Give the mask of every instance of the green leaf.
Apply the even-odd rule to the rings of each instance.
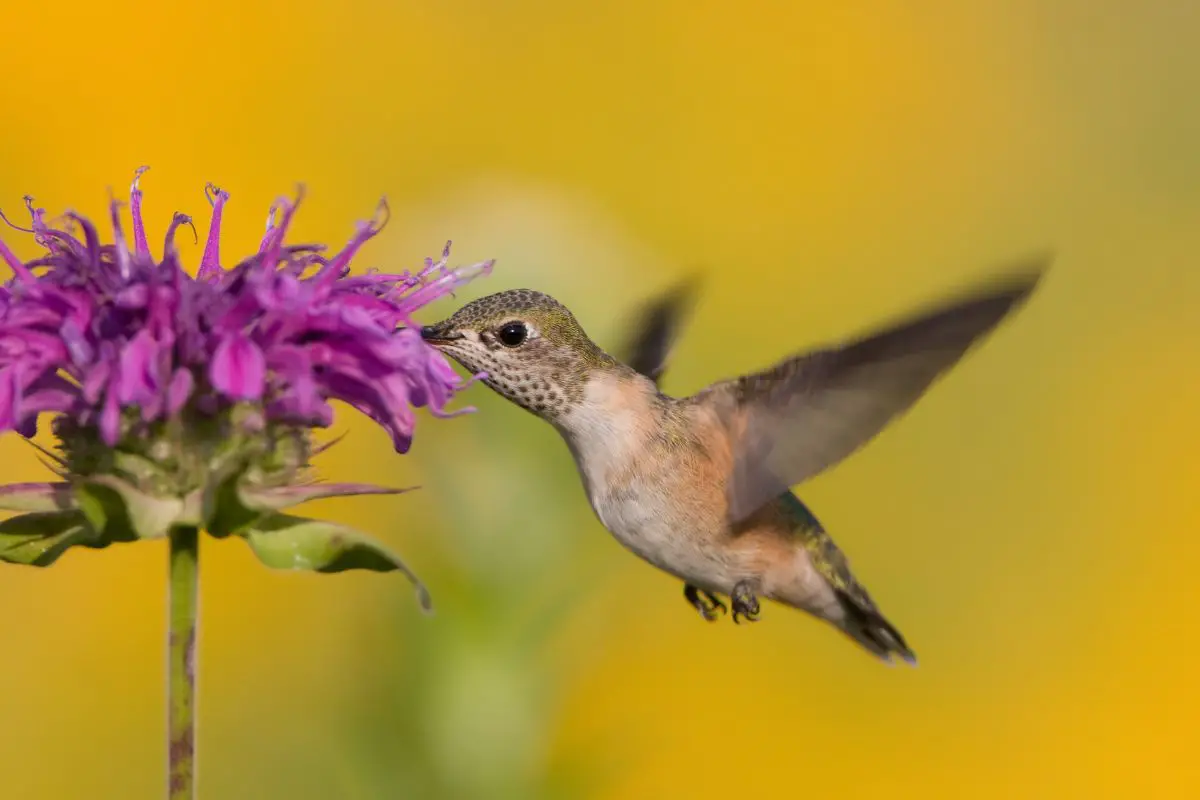
[[[315,483],[306,485],[274,487],[256,487],[245,485],[238,485],[238,498],[245,508],[266,512],[275,512],[307,501],[337,497],[369,495],[398,494],[410,491],[419,487],[396,488],[354,483]]]
[[[31,512],[52,512],[73,509],[77,505],[71,484],[64,482],[52,482],[50,483],[22,483],[0,486],[0,509],[12,511]]]
[[[203,498],[203,526],[214,538],[223,538],[230,535],[242,533],[246,528],[264,516],[264,512],[248,508],[241,500],[238,485],[244,473],[232,473],[223,478],[213,478],[210,482]]]
[[[108,541],[130,541],[163,537],[174,524],[183,521],[185,508],[183,499],[178,497],[154,497],[113,476],[98,475],[80,482],[75,490],[80,509],[92,527]]]
[[[42,567],[52,565],[66,549],[76,545],[105,546],[96,540],[94,532],[80,512],[71,511],[40,512],[21,515],[0,522],[0,559],[10,563]]]
[[[299,570],[333,573],[357,569],[381,572],[400,571],[413,583],[420,606],[427,612],[432,610],[432,602],[428,590],[415,574],[394,554],[365,535],[346,527],[328,522],[282,514],[270,514],[238,534],[243,537],[263,564],[274,569]]]

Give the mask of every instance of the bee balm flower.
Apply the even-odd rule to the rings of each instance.
[[[56,414],[52,427],[60,442],[59,483],[18,485],[0,489],[0,507],[35,512],[0,524],[0,560],[47,565],[70,545],[104,546],[110,542],[161,536],[178,524],[205,528],[218,537],[238,533],[272,566],[330,571],[354,567],[406,570],[398,560],[340,527],[280,514],[285,507],[317,497],[391,491],[371,486],[315,483],[309,476],[310,430],[332,424],[331,400],[341,400],[386,429],[398,453],[407,451],[413,439],[414,408],[426,407],[436,416],[452,416],[447,403],[464,385],[441,354],[423,342],[411,317],[420,307],[491,269],[491,261],[455,269],[448,267],[449,248],[415,272],[350,274],[351,260],[386,223],[386,204],[331,258],[318,246],[285,242],[299,199],[275,202],[258,252],[227,267],[220,250],[220,223],[229,195],[211,184],[206,188],[213,215],[196,274],[184,270],[174,241],[181,227],[192,225],[189,216],[175,213],[158,259],[152,256],[141,217],[140,169],[131,189],[132,246],[126,242],[115,200],[111,206],[113,242],[104,244],[93,222],[70,212],[58,227],[27,197],[30,227],[15,226],[47,250],[44,256],[24,263],[0,240],[0,256],[15,276],[0,289],[0,430],[33,437],[41,414]]]
[[[386,221],[386,204],[330,259],[319,246],[284,244],[298,201],[277,200],[258,252],[226,269],[220,255],[220,222],[229,195],[214,186],[207,187],[213,218],[196,275],[183,270],[174,242],[188,215],[174,215],[159,260],[152,257],[141,216],[140,169],[131,189],[132,250],[123,236],[117,201],[110,204],[114,241],[104,245],[91,221],[68,213],[68,227],[53,227],[29,197],[30,228],[13,227],[34,237],[47,254],[24,263],[0,240],[0,256],[15,276],[0,288],[0,430],[33,437],[41,414],[52,413],[61,453],[52,454],[61,482],[0,486],[0,509],[27,512],[0,522],[0,560],[46,567],[72,546],[104,547],[113,542],[167,537],[170,562],[168,797],[189,800],[194,794],[194,714],[199,530],[243,537],[267,566],[333,572],[349,569],[400,570],[414,582],[422,607],[431,607],[427,590],[397,557],[355,531],[330,523],[281,513],[284,508],[319,497],[401,491],[366,485],[317,483],[310,478],[311,430],[332,423],[331,400],[342,400],[386,429],[399,453],[409,450],[418,406],[445,417],[450,398],[465,385],[438,352],[424,343],[410,317],[420,307],[491,268],[491,261],[453,270],[447,266],[449,248],[417,272],[350,274],[350,261]]]

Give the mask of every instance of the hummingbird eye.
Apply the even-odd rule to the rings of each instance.
[[[524,323],[518,322],[510,322],[501,327],[497,333],[497,337],[502,344],[508,347],[516,347],[522,344],[526,341],[528,333],[527,329]]]

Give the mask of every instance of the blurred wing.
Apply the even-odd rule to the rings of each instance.
[[[685,318],[694,304],[699,284],[698,277],[692,276],[675,286],[663,295],[644,306],[633,319],[632,333],[617,356],[625,363],[658,384],[666,369],[668,360]]]
[[[733,472],[727,489],[731,522],[739,522],[793,486],[838,463],[878,434],[892,419],[912,406],[938,377],[957,362],[979,340],[1029,297],[1049,261],[1041,260],[993,285],[850,343],[794,357],[766,371],[717,384],[710,391],[728,408],[736,437]]]

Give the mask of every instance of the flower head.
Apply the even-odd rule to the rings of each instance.
[[[132,247],[127,243],[116,200],[111,203],[112,243],[104,244],[93,222],[71,212],[57,225],[27,197],[30,226],[8,225],[33,237],[46,254],[22,263],[0,239],[0,256],[15,276],[0,288],[0,428],[33,437],[41,414],[51,412],[62,447],[61,472],[75,486],[91,481],[154,498],[176,500],[220,533],[219,486],[233,480],[244,512],[251,494],[276,491],[276,499],[259,510],[278,510],[283,490],[313,496],[302,479],[310,455],[309,430],[332,424],[331,400],[340,400],[365,414],[388,432],[398,453],[407,451],[412,441],[415,408],[427,407],[435,416],[452,416],[446,405],[464,384],[441,354],[422,341],[411,315],[424,305],[491,269],[491,261],[455,269],[448,267],[449,247],[415,271],[350,273],[351,262],[363,245],[382,230],[389,211],[382,201],[373,220],[359,223],[349,242],[330,258],[319,245],[285,242],[301,196],[275,201],[258,252],[227,267],[220,250],[220,224],[230,195],[211,184],[206,187],[212,219],[196,274],[185,271],[174,242],[181,227],[194,228],[190,216],[174,214],[159,259],[152,256],[142,219],[141,168],[131,186]]]
[[[134,249],[126,245],[115,200],[112,205],[113,244],[102,244],[94,224],[72,213],[66,216],[83,234],[51,226],[29,197],[30,233],[49,252],[25,265],[0,241],[0,255],[15,275],[0,291],[0,429],[33,435],[39,412],[65,412],[82,428],[94,428],[109,447],[144,432],[145,426],[183,415],[214,416],[237,404],[253,404],[265,423],[324,427],[332,421],[331,399],[342,400],[372,418],[390,433],[397,450],[405,453],[412,440],[414,407],[428,406],[435,415],[445,415],[447,401],[463,385],[439,353],[423,343],[410,318],[414,310],[491,268],[490,262],[459,269],[448,269],[449,244],[438,262],[428,259],[418,272],[350,274],[350,262],[362,245],[382,229],[388,209],[382,202],[375,220],[361,223],[348,244],[330,259],[322,256],[323,246],[284,244],[298,202],[280,198],[272,208],[259,252],[226,269],[220,259],[220,222],[229,194],[209,184],[212,220],[197,275],[184,271],[174,241],[179,228],[193,224],[189,216],[176,213],[168,229],[161,259],[152,258],[141,219],[140,169],[131,189]]]

